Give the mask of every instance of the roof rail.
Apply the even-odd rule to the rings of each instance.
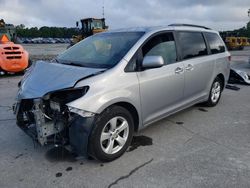
[[[167,26],[182,26],[195,27],[202,28],[210,30],[212,29],[204,26],[189,24],[171,24]]]

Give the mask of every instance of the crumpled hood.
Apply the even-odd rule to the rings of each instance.
[[[77,81],[86,77],[97,74],[106,69],[87,68],[68,65],[56,63],[51,63],[40,61],[38,61],[26,72],[20,86],[17,97],[18,100],[23,99],[39,98],[52,91],[73,87]]]

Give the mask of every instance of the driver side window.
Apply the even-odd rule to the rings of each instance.
[[[173,35],[172,33],[163,33],[165,34],[160,34],[152,38],[142,47],[143,57],[148,56],[162,56],[165,64],[171,64],[177,62],[176,47]]]

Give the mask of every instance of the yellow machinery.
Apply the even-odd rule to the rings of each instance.
[[[249,39],[246,37],[238,37],[238,41],[239,39],[241,41],[241,45],[244,47],[245,46],[250,46]]]
[[[16,29],[13,24],[6,24],[3,19],[0,19],[0,37],[5,34],[12,42],[16,42]]]
[[[106,31],[108,28],[109,27],[105,25],[105,18],[100,18],[102,19],[96,18],[88,18],[84,19],[81,19],[81,26],[79,35],[73,36],[72,35],[73,42],[72,40],[71,46],[77,43],[83,39],[97,33]],[[79,23],[77,20],[76,25],[78,27],[79,27]]]
[[[242,42],[240,38],[238,37],[226,37],[225,43],[226,43],[228,49],[231,50],[241,50],[245,47],[242,45]]]

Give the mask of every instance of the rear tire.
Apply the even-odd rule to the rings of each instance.
[[[209,97],[207,101],[205,103],[206,106],[211,107],[216,106],[220,99],[223,88],[223,85],[221,79],[218,77],[217,76],[213,83],[211,87]]]
[[[118,106],[111,106],[103,112],[96,118],[92,132],[89,139],[89,154],[96,159],[104,162],[108,162],[114,160],[122,155],[126,150],[131,143],[134,130],[134,124],[132,116],[129,111],[122,107]]]

